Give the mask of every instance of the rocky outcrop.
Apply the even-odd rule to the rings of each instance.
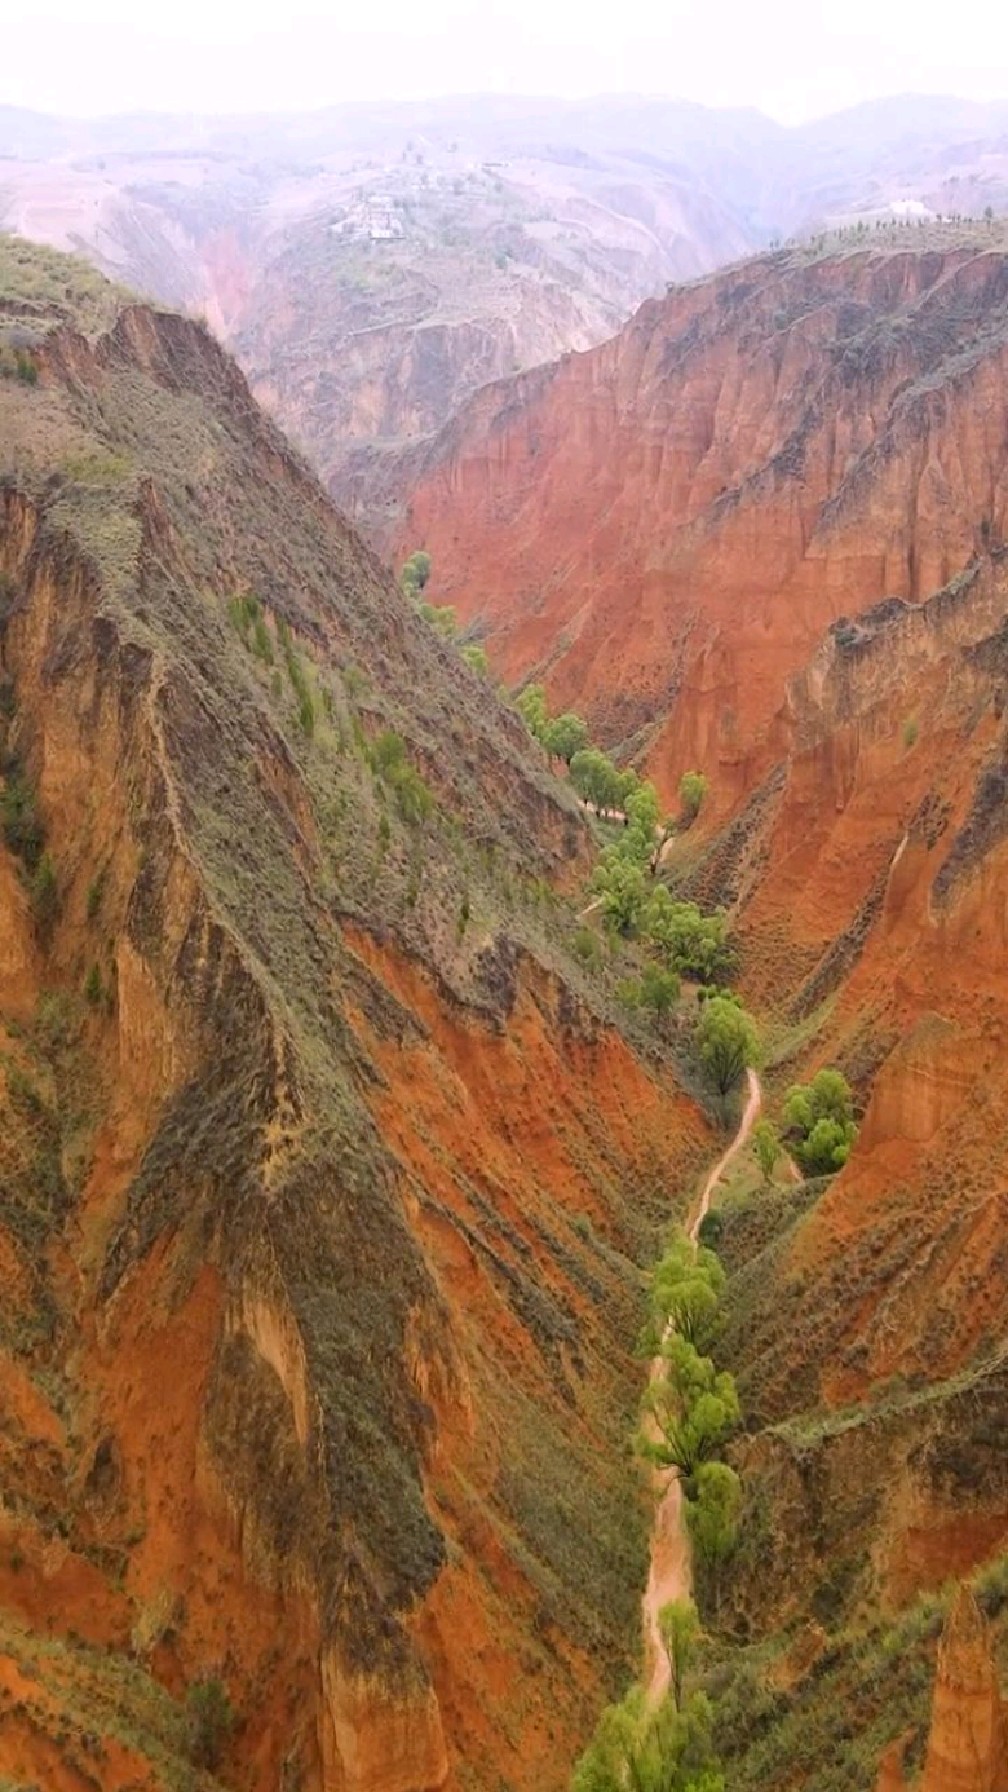
[[[1002,1700],[994,1663],[990,1630],[968,1586],[959,1590],[939,1646],[931,1726],[923,1775],[916,1783],[920,1792],[1004,1792],[1008,1785],[1008,1715]],[[877,1792],[899,1792],[906,1784],[896,1747],[883,1765]]]
[[[939,1651],[932,1723],[921,1792],[1003,1792],[1008,1785],[1008,1730],[994,1663],[990,1631],[969,1589],[961,1588],[945,1629]]]
[[[379,1678],[347,1675],[328,1655],[322,1661],[322,1792],[436,1792],[448,1779],[449,1767],[438,1704],[432,1687],[426,1683],[392,1692]]]

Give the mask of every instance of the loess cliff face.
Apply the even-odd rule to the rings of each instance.
[[[483,391],[444,432],[414,479],[399,540],[404,551],[425,545],[435,558],[435,595],[485,631],[491,658],[506,678],[544,677],[556,704],[582,708],[608,740],[643,743],[650,769],[667,792],[695,762],[717,772],[718,799],[727,806],[748,792],[781,753],[774,725],[788,678],[807,662],[827,625],[891,597],[919,599],[946,582],[1003,529],[1006,505],[1004,391],[1008,264],[1000,236],[967,237],[951,230],[923,252],[902,249],[897,238],[841,253],[791,252],[760,258],[645,305],[612,343]]]
[[[665,866],[676,889],[734,908],[744,987],[767,1028],[766,1090],[771,1100],[820,1063],[839,1064],[855,1090],[862,1130],[839,1176],[723,1210],[720,1248],[730,1276],[723,1355],[737,1373],[748,1431],[737,1452],[746,1488],[746,1516],[725,1620],[762,1676],[768,1649],[819,1636],[777,1699],[777,1756],[743,1733],[727,1751],[742,1785],[828,1785],[831,1770],[860,1785],[887,1745],[908,1734],[919,1766],[930,1723],[933,1603],[952,1577],[977,1576],[1004,1666],[1005,1604],[998,1565],[1008,1544],[1008,1478],[1002,1444],[1008,1408],[1008,1276],[1004,1248],[1008,1159],[1002,1117],[1008,1105],[1003,1016],[1008,915],[1008,811],[1006,807],[1008,562],[1001,548],[978,552],[965,572],[921,602],[891,598],[829,629],[804,668],[791,678],[774,722],[779,761],[725,825],[679,837]],[[996,1749],[967,1772],[973,1693],[949,1694],[954,1672],[942,1658],[925,1786],[1000,1787],[1006,1764]],[[803,1780],[793,1713],[815,1743],[816,1776]],[[988,1654],[984,1695],[993,1724],[998,1676]],[[900,1786],[899,1748],[885,1762],[881,1786]]]
[[[838,1177],[725,1203],[717,1222],[729,1282],[720,1355],[737,1376],[747,1432],[735,1449],[746,1493],[740,1544],[718,1621],[738,1645],[721,1722],[729,1784],[755,1788],[863,1786],[900,1782],[899,1741],[928,1788],[1001,1786],[997,1671],[964,1645],[967,1617],[953,1619],[940,1671],[930,1743],[935,1604],[950,1577],[978,1576],[1004,1670],[1005,1588],[982,1582],[1008,1548],[1008,1267],[1005,1256],[1008,1085],[1003,1020],[1008,939],[1008,561],[1003,543],[1008,495],[1008,257],[997,233],[950,234],[908,254],[890,239],[847,253],[768,256],[645,307],[612,344],[483,392],[443,435],[416,482],[401,546],[433,553],[433,600],[453,603],[507,678],[544,677],[554,705],[582,708],[608,742],[632,749],[671,799],[682,771],[699,765],[712,787],[699,823],[673,840],[662,873],[675,891],[732,912],[743,990],[764,1024],[768,1101],[821,1064],[838,1064],[854,1087],[862,1130]]]
[[[572,959],[554,888],[582,873],[584,826],[510,715],[416,616],[254,403],[242,376],[201,327],[121,299],[70,261],[57,266],[60,327],[51,328],[53,264],[5,247],[0,282],[21,360],[9,348],[0,390],[0,1257],[5,1294],[0,1323],[0,1773],[60,1789],[182,1784],[191,1760],[262,1792],[404,1792],[469,1783],[558,1786],[600,1700],[635,1651],[646,1514],[622,1441],[638,1378],[632,1359],[643,1260],[666,1209],[669,1178],[689,1174],[704,1126],[662,1062],[641,1063]],[[373,743],[393,732],[409,776],[382,778]],[[235,1720],[213,1727],[219,1681]]]

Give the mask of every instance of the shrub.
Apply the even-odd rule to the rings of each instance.
[[[420,614],[437,632],[447,639],[451,639],[457,634],[457,621],[455,609],[451,606],[434,606],[426,603],[420,606]]]
[[[462,648],[461,657],[479,676],[489,677],[489,661],[485,650],[480,646],[473,644]]]
[[[164,1586],[151,1600],[140,1606],[131,1629],[131,1647],[133,1654],[144,1659],[166,1637],[173,1627],[176,1603],[174,1595]]]
[[[406,758],[405,744],[400,736],[392,730],[386,730],[375,741],[370,754],[373,769],[394,792],[400,813],[407,824],[416,825],[428,819],[434,808],[433,796],[425,781]]]
[[[218,1766],[224,1746],[234,1726],[234,1712],[226,1689],[220,1680],[212,1678],[197,1682],[189,1688],[186,1699],[188,1751],[194,1764],[212,1770]]]
[[[643,971],[641,982],[641,998],[643,1005],[652,1010],[660,1020],[664,1018],[676,1004],[680,993],[680,979],[675,971],[649,965]]]
[[[268,628],[265,620],[261,615],[256,618],[253,627],[253,652],[267,665],[273,665],[273,651]]]
[[[601,946],[597,935],[590,927],[582,926],[577,929],[572,939],[572,948],[577,957],[585,964],[591,967],[597,966],[601,959]]]
[[[5,842],[10,850],[20,857],[29,872],[34,872],[38,865],[44,845],[44,829],[37,811],[35,793],[23,772],[16,769],[0,795],[0,824]]]
[[[916,717],[912,716],[903,721],[902,738],[904,748],[909,751],[916,743],[919,736],[919,725]]]
[[[707,779],[701,772],[693,770],[685,772],[680,779],[679,788],[680,800],[684,817],[689,821],[694,820],[700,811],[708,789]]]
[[[103,986],[100,968],[96,961],[90,967],[85,978],[84,989],[85,998],[91,1006],[96,1006],[101,1001],[103,993]]]
[[[104,870],[97,874],[88,887],[86,898],[86,916],[89,922],[93,922],[97,918],[103,900],[106,874]]]
[[[762,1119],[754,1129],[753,1138],[756,1155],[764,1182],[768,1184],[771,1182],[775,1165],[780,1152],[780,1140],[776,1129],[770,1120]]]
[[[44,940],[48,938],[59,912],[59,890],[55,868],[50,852],[43,852],[33,875],[31,887],[31,903],[37,929]]]

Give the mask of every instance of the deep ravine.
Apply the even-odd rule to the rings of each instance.
[[[649,1576],[642,1607],[648,1703],[656,1705],[667,1692],[671,1681],[668,1659],[661,1642],[658,1619],[661,1608],[671,1601],[689,1597],[691,1589],[690,1545],[683,1520],[681,1482],[675,1470],[655,1470],[656,1507],[651,1536]],[[693,1243],[697,1243],[700,1226],[709,1209],[712,1195],[728,1166],[746,1143],[762,1107],[762,1090],[755,1069],[747,1069],[748,1097],[737,1131],[731,1143],[709,1173],[688,1232]],[[653,1382],[661,1372],[662,1357],[653,1359],[649,1375]]]

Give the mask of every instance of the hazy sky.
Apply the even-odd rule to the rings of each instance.
[[[616,90],[671,95],[719,105],[752,104],[790,122],[879,95],[911,91],[1008,99],[1008,13],[998,0],[839,0],[638,0],[346,0],[329,4],[255,0],[57,0],[0,0],[0,24],[5,51],[0,76],[0,102],[77,115],[140,109],[220,111],[309,108],[347,99],[424,98],[446,93],[497,91],[577,97]]]

